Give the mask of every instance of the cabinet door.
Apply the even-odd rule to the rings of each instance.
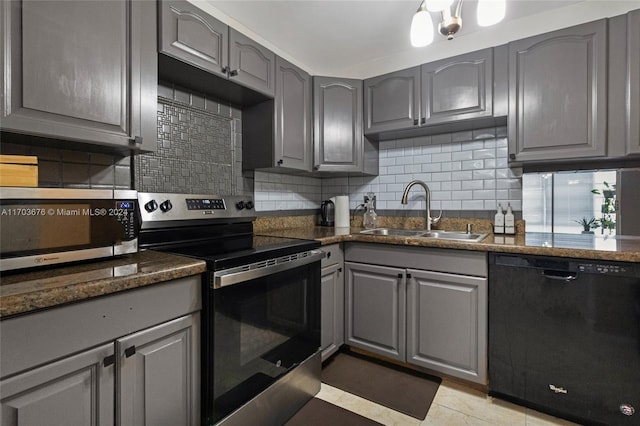
[[[364,87],[365,134],[409,128],[419,125],[420,111],[420,66],[399,71],[365,80]]]
[[[509,43],[509,160],[518,162],[574,159],[605,156],[607,152],[606,139],[607,87],[606,73],[607,61],[607,27],[605,19]]]
[[[52,425],[79,426],[105,426],[114,424],[114,367],[107,357],[113,357],[115,347],[111,343],[63,359],[14,376],[9,379],[4,379],[0,382],[1,408],[0,424],[7,426],[29,426]]]
[[[324,360],[337,351],[344,342],[344,280],[342,264],[337,264],[322,269],[321,276],[321,339],[322,359]]]
[[[321,171],[333,171],[337,172],[362,171],[363,155],[362,104],[362,80],[342,79],[326,77],[314,77],[313,97],[314,101],[314,169]]]
[[[161,52],[220,76],[227,77],[228,65],[228,26],[207,14],[200,9],[185,1],[161,1],[159,5],[160,15],[159,43]]]
[[[275,162],[284,167],[308,171],[311,170],[312,117],[311,106],[311,81],[309,75],[301,69],[277,56],[276,63],[275,132]]]
[[[161,426],[198,425],[200,412],[200,347],[199,314],[192,314],[165,323],[120,339],[116,343],[116,355],[118,362],[118,374],[120,390],[117,401],[118,405],[119,424],[133,426]]]
[[[404,273],[403,269],[393,268],[346,262],[345,267],[346,276],[345,280],[345,342],[350,345],[364,349],[393,359],[405,361],[405,313],[406,293]]]
[[[156,145],[157,125],[155,116],[157,107],[157,79],[156,8],[153,2],[117,0],[104,2],[90,1],[26,1],[2,2],[3,15],[8,17],[2,31],[3,54],[2,105],[2,130],[60,139],[95,143],[120,148],[141,148],[152,149]]]
[[[273,97],[275,93],[275,81],[276,57],[274,53],[232,28],[229,28],[229,78],[234,81],[245,86],[261,92]]]
[[[415,270],[408,270],[407,289],[407,362],[482,384],[486,383],[487,295],[487,279],[483,278]]]
[[[493,112],[493,49],[482,50],[459,56],[422,65],[422,113],[421,124],[428,125],[492,116]]]
[[[627,42],[628,62],[628,73],[627,77],[629,86],[628,93],[629,99],[628,101],[629,109],[627,117],[628,122],[627,137],[627,153],[632,154],[640,154],[640,9],[628,13],[627,26],[628,24],[628,38]]]

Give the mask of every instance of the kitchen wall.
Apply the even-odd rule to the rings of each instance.
[[[379,175],[374,177],[339,177],[309,178],[256,172],[255,193],[257,210],[289,210],[301,208],[318,209],[321,201],[335,195],[349,194],[351,210],[362,203],[364,195],[370,191],[376,194],[378,212],[395,214],[399,211],[425,211],[425,192],[419,187],[412,188],[409,205],[403,206],[400,202],[403,190],[411,180],[420,179],[427,183],[432,192],[432,209],[444,209],[448,216],[475,217],[491,217],[499,201],[504,207],[509,202],[516,211],[520,211],[522,202],[522,174],[520,169],[509,169],[507,163],[507,127],[498,127],[478,130],[404,139],[381,141],[379,146],[380,164]],[[321,193],[317,193],[317,186],[321,186]]]

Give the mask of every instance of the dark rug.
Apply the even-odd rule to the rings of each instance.
[[[284,426],[323,426],[332,425],[339,426],[343,425],[354,426],[376,426],[382,424],[317,398],[313,398],[296,413]]]
[[[440,378],[382,361],[351,353],[339,353],[325,364],[322,371],[322,382],[400,412],[421,420],[425,419],[434,397],[441,382]]]

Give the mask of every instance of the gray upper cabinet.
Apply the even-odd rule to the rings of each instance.
[[[415,67],[364,80],[364,89],[365,134],[408,128],[419,124],[421,87],[420,80],[420,67]]]
[[[229,32],[229,78],[236,82],[273,97],[275,93],[275,78],[276,56],[274,53],[230,27]]]
[[[631,154],[640,154],[640,9],[628,13],[628,42],[627,46],[628,60],[627,77],[629,84],[628,99],[629,110],[626,116],[628,121],[627,140],[627,152]]]
[[[12,1],[2,2],[3,21],[2,90],[3,101],[1,106],[2,130],[51,138],[106,145],[119,150],[138,149],[155,149],[157,134],[156,109],[157,86],[156,7],[154,2],[115,0],[106,2],[62,1]]]
[[[275,91],[275,54],[261,45],[184,0],[168,1],[163,0],[159,4],[161,26],[159,47],[160,52],[181,61],[259,92],[273,98]]]
[[[307,171],[311,171],[312,153],[312,122],[311,77],[303,70],[279,57],[276,60],[276,69],[275,126],[275,152],[276,162],[285,167]]]
[[[275,98],[243,109],[243,160],[242,165],[244,169],[271,169],[283,171],[311,171],[312,151],[312,127],[311,78],[305,71],[281,58],[276,57]]]
[[[163,1],[159,3],[160,23],[159,32],[160,36],[159,47],[161,52],[220,76],[226,77],[228,69],[228,49],[229,45],[228,34],[228,26],[186,1]]]
[[[313,77],[314,146],[314,170],[322,172],[352,172],[374,175],[378,173],[378,153],[377,146],[366,139],[363,135],[363,97],[362,92],[363,84],[362,80],[325,77]]]
[[[389,139],[449,132],[505,124],[507,112],[507,84],[508,70],[506,45],[497,47],[486,49],[367,79],[364,83],[364,100],[365,134],[376,139]]]
[[[509,43],[509,161],[519,163],[601,157],[607,154],[606,138],[607,124],[607,24],[605,19]]]
[[[426,126],[454,121],[488,117],[493,116],[493,49],[482,50],[422,65],[421,69],[422,77],[422,87],[421,124]]]
[[[621,157],[640,154],[640,10],[635,10],[627,14],[611,18],[609,24],[609,79],[608,94],[609,98],[608,129],[608,155],[614,157]]]

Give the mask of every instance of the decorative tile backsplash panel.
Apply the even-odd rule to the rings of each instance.
[[[158,129],[157,152],[136,156],[136,187],[139,191],[150,192],[174,192],[215,194],[226,195],[250,192],[252,188],[244,188],[252,184],[241,177],[241,136],[239,131],[241,127],[240,111],[181,89],[163,86],[158,90],[163,97],[158,98]]]

